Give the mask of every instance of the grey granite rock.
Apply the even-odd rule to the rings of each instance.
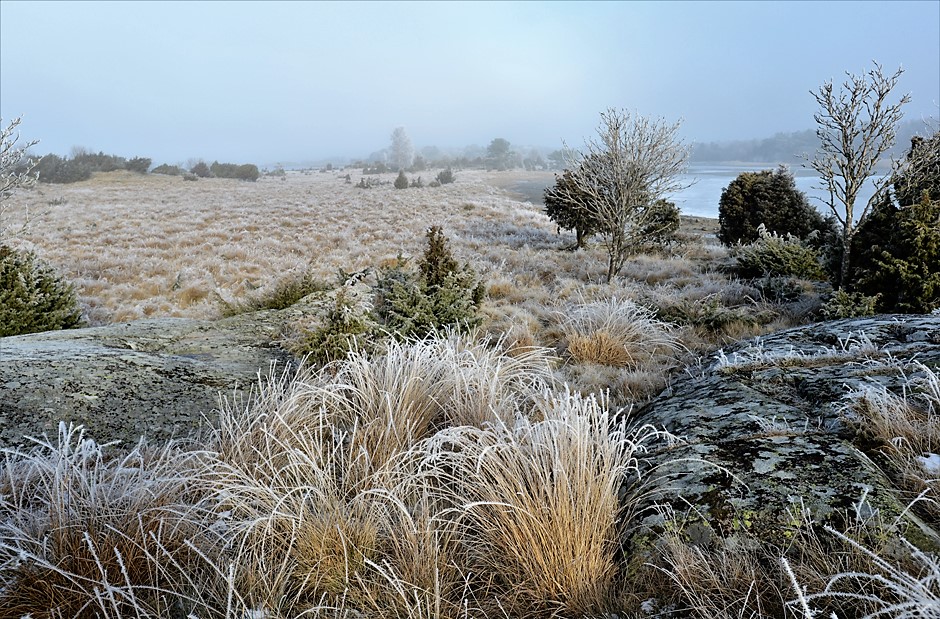
[[[695,373],[681,379],[638,414],[635,421],[667,429],[682,441],[649,455],[646,508],[658,501],[661,507],[640,512],[640,525],[625,541],[635,551],[657,539],[663,528],[681,522],[689,541],[707,543],[737,536],[783,544],[805,515],[840,529],[859,514],[875,516],[888,523],[900,517],[910,539],[924,548],[940,549],[940,524],[905,508],[911,499],[891,482],[875,445],[867,444],[864,433],[846,421],[847,395],[875,382],[900,391],[903,372],[911,373],[910,360],[916,360],[932,368],[940,367],[940,316],[884,316],[872,318],[826,322],[782,332],[741,344]]]
[[[287,309],[257,311],[217,320],[197,320],[169,318],[137,321],[90,328],[67,330],[0,338],[0,447],[27,444],[26,437],[55,436],[60,421],[85,425],[87,435],[101,442],[112,441],[136,442],[142,436],[155,441],[185,436],[208,421],[214,421],[221,395],[232,396],[236,390],[244,397],[258,381],[259,374],[287,370],[297,361],[279,345],[295,325],[314,330],[335,302],[336,290],[313,293]],[[362,282],[352,282],[344,289],[356,299],[369,295],[369,287]]]
[[[156,440],[187,434],[211,417],[219,402],[219,394],[248,388],[274,364],[286,365],[288,358],[273,342],[281,326],[274,312],[259,312],[216,321],[177,319],[155,319],[88,328],[0,338],[0,445],[24,444],[24,436],[55,435],[59,421],[84,424],[90,436],[100,441],[135,441],[143,435]]]

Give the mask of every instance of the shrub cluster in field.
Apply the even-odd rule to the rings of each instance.
[[[317,363],[326,363],[344,357],[349,351],[370,346],[388,334],[400,339],[422,337],[445,329],[468,330],[480,323],[478,311],[483,300],[484,286],[472,269],[457,262],[440,227],[432,226],[426,234],[427,246],[415,269],[407,258],[401,256],[392,263],[379,269],[371,300],[356,299],[350,287],[366,274],[341,274],[341,285],[319,327],[311,330],[302,329],[291,345],[292,351]]]
[[[108,172],[122,169],[143,174],[149,170],[151,163],[151,158],[137,157],[129,159],[123,157],[98,153],[79,152],[72,157],[63,157],[53,154],[45,155],[39,159],[34,170],[41,182],[62,184],[87,180],[95,172]]]
[[[743,173],[723,191],[719,210],[719,239],[735,248],[738,271],[742,277],[790,277],[814,280],[829,279],[841,285],[822,317],[844,317],[882,312],[928,313],[940,307],[940,203],[940,132],[927,139],[915,139],[906,160],[891,179],[892,192],[886,192],[862,221],[850,241],[852,252],[846,281],[841,282],[842,239],[831,219],[824,219],[807,203],[804,195],[795,188],[792,175],[786,169]]]

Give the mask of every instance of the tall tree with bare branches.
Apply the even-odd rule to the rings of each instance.
[[[680,123],[668,123],[661,119],[653,119],[610,108],[601,114],[597,138],[588,141],[583,153],[566,149],[570,179],[565,185],[563,198],[585,212],[585,218],[597,222],[597,231],[608,254],[607,283],[620,272],[628,258],[644,247],[646,238],[659,232],[655,228],[659,219],[656,202],[688,186],[680,177],[685,169],[690,150],[677,136]]]
[[[19,138],[18,128],[21,123],[21,117],[16,117],[6,127],[2,127],[2,119],[0,119],[0,241],[7,237],[14,236],[24,231],[28,225],[28,214],[25,222],[20,227],[4,225],[4,221],[7,209],[5,202],[7,197],[17,189],[29,187],[35,183],[37,176],[35,172],[36,162],[29,157],[27,153],[28,149],[38,143],[38,139],[17,145]]]
[[[856,218],[856,199],[865,182],[873,173],[881,157],[894,145],[897,135],[897,127],[903,115],[901,107],[910,101],[910,96],[905,94],[892,104],[889,98],[903,72],[902,67],[891,75],[885,75],[880,64],[874,62],[874,67],[863,75],[846,74],[848,78],[837,91],[832,80],[824,83],[817,92],[810,91],[820,108],[814,116],[817,126],[816,132],[820,145],[808,165],[820,175],[821,188],[827,197],[823,200],[841,225],[842,259],[838,284],[841,289],[847,284],[851,263],[851,247],[857,228],[867,217],[873,205],[880,201],[889,184],[890,176],[886,175],[874,180],[875,191]]]
[[[404,127],[396,127],[391,135],[391,144],[389,152],[389,161],[392,171],[398,171],[410,168],[414,160],[415,152],[411,140]]]

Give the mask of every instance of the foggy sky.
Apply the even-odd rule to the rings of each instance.
[[[898,91],[913,95],[904,118],[937,117],[940,100],[940,2],[570,3],[333,3],[11,2],[0,0],[0,113],[5,121],[22,114],[22,138],[42,140],[35,152],[67,155],[74,145],[124,156],[149,156],[155,164],[184,162],[192,158],[265,164],[319,160],[335,156],[362,156],[388,146],[393,128],[404,125],[415,146],[461,147],[503,137],[514,145],[560,147],[562,139],[575,147],[594,133],[601,110],[613,106],[672,121],[684,118],[681,135],[690,142],[754,138],[812,128],[815,105],[810,93],[825,81],[867,71],[876,59],[888,72],[905,67]]]

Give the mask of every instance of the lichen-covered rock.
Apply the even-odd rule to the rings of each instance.
[[[274,342],[281,327],[275,312],[259,312],[216,321],[177,319],[155,319],[97,327],[0,338],[0,446],[23,444],[26,436],[54,435],[59,421],[83,424],[90,435],[100,441],[136,441],[142,436],[157,440],[188,434],[218,409],[220,392],[231,394],[237,389],[246,391],[257,381],[258,372],[267,373],[273,363],[283,367],[290,361]]]
[[[682,440],[649,456],[647,502],[659,501],[661,507],[646,511],[626,541],[627,547],[640,553],[668,527],[680,526],[689,542],[707,544],[734,536],[783,546],[807,514],[817,523],[829,523],[838,529],[858,518],[876,517],[889,524],[900,518],[906,537],[923,548],[940,549],[940,525],[918,516],[917,509],[906,509],[912,497],[898,490],[874,459],[879,455],[846,420],[848,396],[873,381],[899,391],[913,358],[929,367],[940,367],[940,316],[886,316],[828,322],[785,331],[739,345],[733,352],[725,352],[695,375],[684,377],[637,415],[636,421],[667,429]]]
[[[312,293],[287,309],[255,311],[219,320],[198,320],[171,318],[145,320],[95,327],[0,338],[0,447],[25,444],[28,437],[54,436],[60,421],[84,425],[89,435],[100,442],[113,441],[135,442],[144,436],[153,441],[185,436],[216,416],[221,396],[248,395],[260,375],[288,370],[297,360],[283,349],[285,336],[300,324],[312,329],[335,303],[336,290]],[[353,294],[363,295],[368,286],[352,283]]]

